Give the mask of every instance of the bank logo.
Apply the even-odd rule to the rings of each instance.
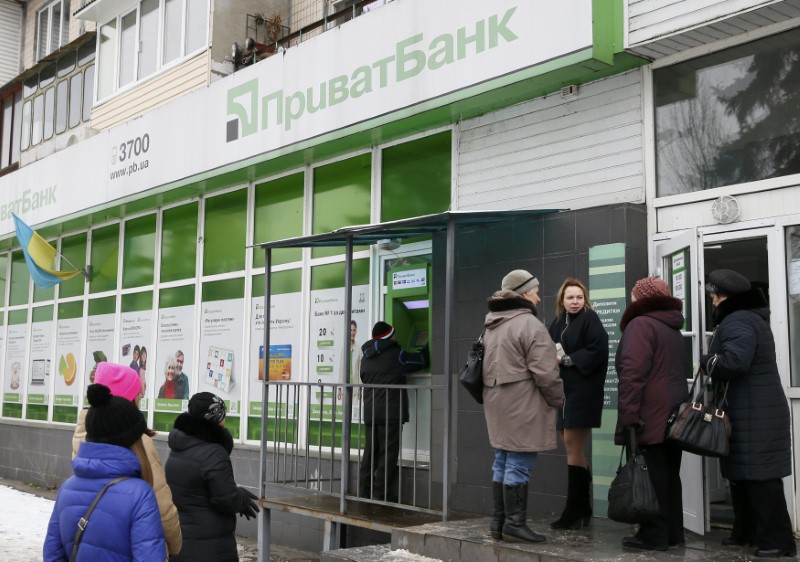
[[[226,142],[232,142],[241,137],[246,137],[258,131],[258,80],[254,79],[229,89],[227,99],[227,117],[234,117],[226,122]]]

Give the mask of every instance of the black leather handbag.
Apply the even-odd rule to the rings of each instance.
[[[620,462],[617,473],[610,486],[608,494],[608,517],[615,521],[632,524],[650,521],[656,518],[660,512],[656,493],[650,478],[647,464],[643,456],[636,446],[634,429],[629,427],[626,442],[620,456]],[[628,455],[626,464],[622,466],[622,456],[627,449]]]
[[[482,366],[484,351],[484,346],[483,341],[484,333],[483,331],[477,341],[473,343],[468,353],[467,360],[464,366],[459,373],[459,380],[461,384],[469,393],[478,404],[483,404],[483,389]]]
[[[690,390],[690,401],[681,403],[668,419],[665,439],[685,451],[704,456],[715,457],[723,457],[729,454],[729,440],[731,429],[730,419],[723,409],[728,387],[727,381],[724,385],[718,385],[715,390],[715,398],[704,401],[704,395],[706,379],[702,370],[699,370]]]

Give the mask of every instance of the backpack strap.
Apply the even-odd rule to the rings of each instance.
[[[90,516],[98,503],[108,489],[115,484],[129,478],[128,476],[121,476],[110,481],[104,486],[96,496],[84,515],[79,519],[75,536],[73,549],[70,558],[70,562],[75,562],[77,558],[78,549],[89,520]]]

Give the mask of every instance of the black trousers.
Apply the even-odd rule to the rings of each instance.
[[[680,468],[683,451],[667,443],[652,445],[639,446],[646,460],[650,477],[654,487],[660,508],[660,514],[655,520],[641,524],[637,534],[641,540],[653,546],[664,547],[685,542],[683,523],[682,488],[680,477]]]
[[[785,498],[781,478],[761,481],[730,481],[734,512],[734,524],[731,536],[739,541],[752,543],[761,549],[779,549],[794,550],[795,544],[791,522]]]
[[[398,460],[400,447],[401,423],[386,423],[382,421],[366,423],[366,445],[359,472],[359,496],[389,502],[397,502],[399,497],[399,475]]]

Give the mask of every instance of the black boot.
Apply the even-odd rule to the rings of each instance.
[[[572,465],[568,465],[568,493],[565,508],[559,519],[549,525],[554,529],[579,529],[584,525],[588,525],[591,521],[592,512],[591,503],[591,493],[590,474],[587,468]]]
[[[511,539],[517,539],[526,542],[543,542],[547,538],[534,532],[526,525],[527,509],[527,503],[528,483],[517,485],[504,485],[503,489],[505,516],[505,522],[502,531],[502,533],[506,540]]]
[[[502,531],[505,520],[505,516],[503,492],[503,483],[499,482],[493,481],[492,485],[493,497],[493,509],[490,524],[490,533],[493,539],[498,540],[503,540]]]

